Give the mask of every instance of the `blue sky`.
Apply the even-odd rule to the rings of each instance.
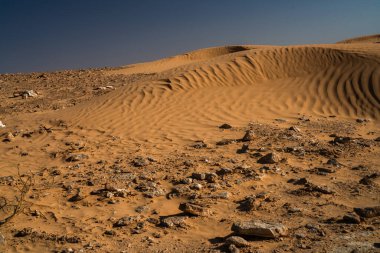
[[[293,44],[332,43],[347,38],[364,35],[380,33],[380,0],[233,0],[102,0],[0,0],[0,73],[43,71],[111,66],[117,66],[157,59],[205,47],[236,44],[273,44],[280,45]]]

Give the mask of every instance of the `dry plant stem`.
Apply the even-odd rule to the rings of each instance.
[[[7,213],[7,209],[13,209],[10,215],[0,220],[0,226],[3,225],[9,221],[13,218],[20,212],[21,212],[24,207],[24,203],[26,194],[28,193],[30,188],[32,184],[32,176],[30,175],[20,175],[20,172],[18,171],[19,182],[21,183],[21,188],[17,187],[20,193],[20,195],[15,197],[15,203],[9,203],[7,199],[4,197],[0,197],[0,208],[3,212]],[[27,179],[22,179],[25,177]]]

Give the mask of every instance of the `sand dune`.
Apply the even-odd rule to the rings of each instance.
[[[150,63],[134,65],[115,71],[119,74],[132,74],[139,73],[143,70],[147,73],[154,74],[157,78],[152,81],[135,83],[61,113],[61,117],[73,123],[129,137],[136,140],[148,140],[152,142],[190,140],[202,138],[212,138],[215,133],[209,130],[226,121],[237,126],[241,126],[257,119],[272,120],[279,117],[294,118],[302,114],[319,117],[366,118],[376,121],[380,120],[380,63],[377,55],[380,51],[380,47],[374,43],[363,46],[352,46],[348,44],[330,45],[291,46],[287,47],[254,46],[228,47],[205,49]]]

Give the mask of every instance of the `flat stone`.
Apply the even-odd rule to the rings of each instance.
[[[238,222],[233,224],[231,229],[236,233],[242,235],[251,235],[266,238],[277,238],[281,236],[286,236],[287,234],[287,227],[279,223],[271,223],[258,220],[253,220],[251,221],[246,221]]]
[[[198,216],[209,216],[210,214],[210,212],[208,208],[196,204],[190,203],[182,203],[179,205],[179,209],[185,213]]]
[[[172,216],[170,217],[166,217],[161,219],[161,225],[165,226],[166,227],[186,227],[186,222],[185,222],[188,217],[186,216]]]

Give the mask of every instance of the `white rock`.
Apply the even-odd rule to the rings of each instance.
[[[5,128],[6,126],[1,120],[0,123],[0,128]]]

